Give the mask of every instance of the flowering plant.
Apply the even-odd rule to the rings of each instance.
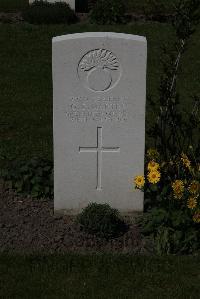
[[[200,162],[200,140],[198,137],[200,129],[200,120],[199,116],[200,108],[200,97],[194,94],[193,98],[192,109],[183,110],[179,105],[181,98],[177,90],[177,78],[180,71],[181,59],[187,48],[187,43],[189,39],[194,32],[197,24],[200,20],[200,0],[182,0],[177,3],[173,24],[175,30],[177,41],[173,51],[169,54],[165,51],[165,61],[163,61],[163,71],[158,92],[159,97],[154,99],[149,95],[149,99],[150,106],[154,115],[155,123],[151,122],[147,124],[147,136],[156,149],[150,149],[147,151],[144,176],[140,175],[134,178],[134,183],[136,188],[145,192],[145,210],[147,211],[141,219],[141,223],[144,233],[153,236],[157,253],[190,253],[200,249]]]
[[[134,179],[135,188],[144,191],[148,200],[148,204],[152,206],[162,206],[170,208],[177,208],[181,210],[187,210],[188,215],[190,215],[194,222],[200,224],[200,164],[197,163],[195,157],[192,163],[186,154],[182,153],[180,157],[173,158],[169,161],[160,161],[159,154],[154,148],[147,151],[145,170],[145,176],[138,175]],[[192,146],[190,146],[191,154],[193,153]]]
[[[156,252],[160,254],[167,253],[186,253],[195,251],[200,249],[200,164],[195,160],[195,156],[193,160],[187,155],[183,153],[178,157],[173,157],[168,161],[162,161],[158,152],[154,149],[149,149],[146,156],[145,169],[144,175],[139,175],[134,178],[134,184],[135,188],[145,193],[145,208],[146,212],[141,219],[140,223],[142,228],[143,233],[154,237]],[[190,145],[191,157],[194,150]]]

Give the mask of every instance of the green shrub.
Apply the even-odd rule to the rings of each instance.
[[[67,3],[63,2],[59,2],[51,3],[44,1],[40,0],[42,1],[36,1],[31,4],[28,9],[24,10],[23,14],[22,15],[25,21],[26,21],[33,24],[50,24],[65,23],[69,24],[73,23],[77,20],[76,16],[74,12]]]
[[[89,233],[93,234],[99,237],[101,237],[107,239],[116,237],[126,231],[127,227],[123,220],[119,218],[119,213],[116,209],[112,209],[108,204],[104,204],[90,203],[82,212],[82,213],[77,216],[77,222],[81,224],[83,229]]]
[[[148,236],[152,236],[155,242],[155,250],[159,255],[168,254],[184,254],[193,253],[197,252],[200,248],[200,236],[199,225],[193,222],[188,211],[184,211],[176,209],[172,210],[167,210],[163,208],[153,208],[141,218],[141,225],[143,234]]]
[[[51,161],[46,160],[38,158],[32,158],[29,162],[21,161],[16,161],[11,163],[11,169],[1,170],[0,175],[4,182],[6,187],[14,189],[19,193],[26,195],[30,195],[33,197],[53,197],[53,166]]]
[[[167,11],[166,8],[166,3],[162,1],[158,0],[147,0],[144,5],[143,8],[143,13],[148,16],[149,15],[157,15],[165,13]]]
[[[125,16],[124,18],[125,10],[125,6],[122,0],[98,0],[96,4],[92,10],[90,15],[90,19],[91,23],[100,24],[112,24],[121,23],[125,22]]]

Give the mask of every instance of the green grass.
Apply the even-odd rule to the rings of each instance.
[[[146,36],[148,41],[148,60],[147,83],[147,93],[156,96],[161,72],[161,59],[162,47],[165,43],[169,49],[174,41],[174,33],[170,24],[149,23],[138,23],[126,25],[104,26],[97,26],[79,23],[74,25],[69,26],[65,25],[37,26],[27,24],[17,25],[2,24],[0,27],[0,42],[3,46],[1,48],[0,63],[1,67],[0,86],[1,93],[0,98],[0,162],[3,163],[3,159],[28,159],[35,156],[52,159],[53,144],[52,139],[52,81],[51,58],[51,40],[53,36],[76,32],[97,31],[110,31],[137,34]],[[185,55],[182,67],[182,74],[179,80],[179,89],[181,93],[181,100],[182,106],[187,106],[191,104],[191,96],[195,93],[200,94],[200,75],[199,71],[200,67],[200,59],[199,55],[200,41],[200,26],[197,31],[190,41],[188,49]],[[151,111],[147,101],[147,126],[154,120]],[[147,145],[150,143],[147,138]]]
[[[199,298],[200,270],[200,257],[150,257],[118,255],[88,255],[84,256],[78,255],[55,255],[47,256],[37,255],[21,256],[17,255],[13,256],[2,254],[0,257],[0,298],[10,298],[14,299],[31,298],[52,299],[50,298],[89,299],[149,299],[153,298],[168,299],[195,299]]]
[[[11,12],[19,10],[21,10],[27,7],[29,3],[29,0],[0,0],[0,11],[7,12]]]

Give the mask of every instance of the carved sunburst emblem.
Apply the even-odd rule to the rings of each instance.
[[[117,58],[111,51],[104,49],[96,49],[89,52],[85,55],[83,57],[80,61],[78,69],[79,76],[83,81],[86,86],[90,89],[94,91],[105,91],[113,87],[118,80],[120,76],[120,64]]]

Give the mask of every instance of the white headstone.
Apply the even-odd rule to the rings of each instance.
[[[132,178],[136,175],[143,174],[144,168],[145,124],[146,80],[146,65],[147,47],[146,38],[139,36],[117,33],[92,33],[72,34],[53,38],[53,81],[54,159],[54,212],[71,213],[78,213],[91,202],[107,203],[123,212],[143,211],[143,193],[133,189]]]
[[[65,2],[69,4],[72,9],[75,10],[75,0],[61,0],[57,1],[59,0],[47,0],[47,2],[51,3],[60,2],[60,1]],[[29,4],[31,4],[36,0],[29,0]]]

